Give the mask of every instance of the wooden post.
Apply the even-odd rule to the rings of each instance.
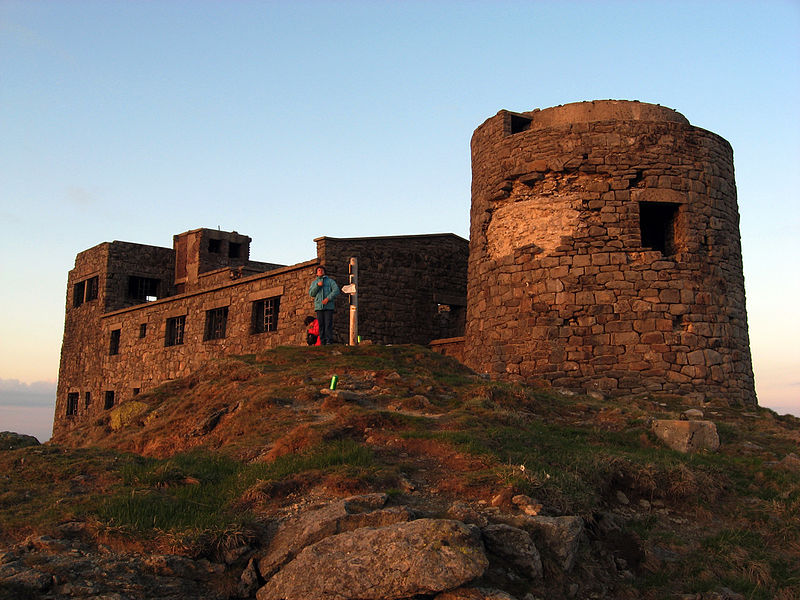
[[[354,287],[354,291],[349,295],[350,301],[349,313],[350,315],[349,346],[353,346],[358,344],[358,313],[357,309],[358,301],[358,273],[357,258],[351,257],[349,264],[349,284]]]

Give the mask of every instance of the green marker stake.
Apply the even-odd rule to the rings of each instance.
[[[331,390],[335,390],[337,385],[338,379],[338,377],[339,376],[335,375],[331,378],[330,389]]]

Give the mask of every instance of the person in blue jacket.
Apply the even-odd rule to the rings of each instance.
[[[320,345],[325,345],[333,343],[333,329],[334,301],[335,297],[339,295],[340,289],[334,280],[326,275],[325,267],[319,265],[316,270],[316,277],[311,283],[309,290],[309,294],[314,300],[314,308],[316,312],[319,325]]]

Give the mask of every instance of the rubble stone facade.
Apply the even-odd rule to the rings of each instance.
[[[209,358],[229,354],[248,354],[281,344],[305,344],[304,318],[313,312],[307,289],[320,263],[341,286],[347,283],[350,257],[359,259],[359,333],[375,343],[425,343],[481,372],[497,377],[615,395],[645,392],[665,392],[723,397],[732,403],[756,405],[748,335],[732,149],[722,137],[691,125],[681,114],[661,106],[625,101],[594,101],[520,113],[501,111],[476,129],[472,139],[472,193],[470,242],[451,234],[366,238],[318,238],[316,259],[288,267],[249,260],[250,237],[202,228],[174,236],[172,249],[121,242],[104,243],[78,254],[68,280],[65,326],[53,436],[165,381],[188,374]],[[349,317],[347,296],[337,300],[335,337],[346,342]]]
[[[65,322],[54,424],[54,436],[131,398],[162,383],[190,373],[208,359],[229,354],[247,354],[282,345],[306,344],[304,318],[315,313],[307,290],[320,263],[341,286],[348,283],[350,257],[359,259],[359,330],[363,338],[380,343],[421,343],[462,333],[466,301],[467,241],[452,234],[340,239],[324,237],[316,239],[318,258],[288,267],[249,260],[250,238],[234,232],[199,229],[174,236],[172,249],[115,241],[79,253],[68,279]],[[335,338],[343,342],[349,337],[349,298],[343,293],[336,301]]]
[[[471,141],[473,170],[467,319],[463,359],[471,368],[503,378],[547,381],[554,385],[617,395],[649,391],[717,396],[748,405],[756,403],[749,347],[732,148],[722,137],[693,126],[681,114],[661,106],[625,101],[594,101],[520,113],[501,111],[477,128]]]

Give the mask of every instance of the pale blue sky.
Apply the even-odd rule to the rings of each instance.
[[[725,137],[734,147],[752,345],[760,404],[800,415],[800,319],[797,315],[800,242],[800,1],[721,2],[435,2],[8,1],[0,0],[0,257],[0,405],[0,431],[15,421],[1,407],[20,403],[2,391],[56,378],[63,325],[66,275],[77,252],[104,241],[123,240],[171,247],[172,234],[199,227],[219,227],[251,235],[253,259],[292,264],[315,256],[314,237],[453,232],[467,238],[470,185],[469,139],[474,129],[501,108],[520,111],[591,99],[629,99],[666,105],[684,114],[692,123]]]

